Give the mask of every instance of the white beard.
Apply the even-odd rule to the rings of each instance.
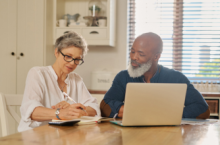
[[[140,65],[140,66],[136,68],[131,65],[131,60],[128,67],[128,73],[130,76],[130,77],[134,78],[139,77],[143,75],[144,75],[144,73],[148,71],[151,67],[152,66],[152,62],[150,59],[148,62]]]

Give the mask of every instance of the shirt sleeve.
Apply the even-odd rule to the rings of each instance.
[[[183,118],[195,118],[206,111],[208,109],[208,105],[202,95],[198,92],[186,77],[184,75],[184,82],[186,82],[187,86],[187,90],[186,95],[185,102],[184,106],[185,105],[183,113]]]
[[[125,91],[125,83],[122,82],[124,81],[122,80],[126,78],[125,77],[122,72],[121,72],[116,75],[116,76],[111,87],[105,95],[104,98],[101,103],[100,106],[102,116],[107,117],[111,117],[111,118],[115,116],[119,111],[122,105],[124,105]]]
[[[27,125],[28,123],[28,127],[35,127],[40,125],[42,123],[40,122],[31,120],[31,118],[30,117],[33,111],[36,107],[41,106],[43,107],[43,86],[41,82],[40,81],[40,77],[35,68],[32,68],[28,73],[27,77],[26,82],[23,99],[20,109],[21,114],[21,118]]]
[[[96,98],[92,97],[92,96],[89,92],[84,83],[81,77],[78,76],[78,84],[77,82],[78,86],[77,89],[79,90],[76,90],[80,92],[78,92],[79,96],[79,102],[85,106],[89,106],[94,109],[95,109],[97,114],[96,116],[101,116],[101,114],[98,102]]]

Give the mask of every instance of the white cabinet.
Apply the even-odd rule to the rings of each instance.
[[[67,32],[72,31],[77,32],[75,33],[81,34],[81,29],[73,28],[58,28],[60,29],[56,29],[56,32],[55,39],[59,38],[60,36]],[[55,45],[55,42],[54,43]]]
[[[0,3],[0,33],[1,50],[0,57],[0,92],[13,94],[14,93],[23,94],[27,74],[30,68],[34,66],[40,66],[52,64],[54,60],[53,47],[53,19],[53,0],[1,0]]]
[[[74,31],[78,33],[83,36],[86,41],[87,41],[88,45],[100,45],[111,46],[115,46],[115,42],[116,38],[115,36],[116,14],[116,0],[101,0],[102,3],[105,7],[106,24],[107,25],[102,27],[92,26],[83,26],[61,27],[57,26],[57,23],[59,19],[63,19],[64,15],[68,14],[73,15],[79,13],[81,18],[80,17],[81,21],[85,16],[89,16],[90,11],[89,10],[89,4],[90,0],[54,0],[54,41],[55,43],[56,39],[68,31]]]
[[[13,54],[16,50],[17,27],[17,0],[1,0],[0,3],[0,21],[1,19],[0,28],[0,52],[0,67],[1,65],[0,72],[0,92],[12,93],[16,93],[16,73],[15,75],[16,69],[16,57],[14,53],[14,57]]]
[[[38,66],[49,65],[53,63],[55,59],[54,55],[53,40],[53,0],[0,0],[0,40],[0,92],[7,94],[23,94],[24,90],[25,82],[29,69],[34,66]],[[10,133],[16,133],[18,124],[10,118],[10,127],[9,129]],[[14,108],[17,112],[20,112],[20,107]],[[1,127],[0,129],[0,138],[1,136]]]
[[[86,29],[87,28],[83,29],[82,30],[82,35],[86,38],[84,39],[93,40],[99,39],[100,40],[104,39],[104,40],[108,38],[107,33],[107,29],[105,28],[98,29],[96,28],[90,28]]]

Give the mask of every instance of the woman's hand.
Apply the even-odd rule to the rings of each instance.
[[[56,108],[64,109],[70,106],[70,104],[65,101],[63,101],[51,107],[53,109],[58,109]]]
[[[86,109],[87,108],[83,105],[79,103],[75,104],[73,104],[64,109],[60,109],[59,119],[60,118],[65,120],[69,120],[79,118],[82,116],[89,116],[87,115],[89,114],[81,109],[82,107],[85,111]]]

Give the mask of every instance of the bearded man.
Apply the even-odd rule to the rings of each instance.
[[[210,113],[209,107],[200,93],[195,89],[186,76],[179,72],[172,69],[169,69],[158,64],[158,61],[161,55],[163,47],[163,43],[161,38],[157,34],[151,33],[145,33],[136,38],[131,49],[130,56],[130,62],[128,70],[124,70],[118,73],[115,78],[111,87],[106,94],[100,105],[102,116],[107,117],[118,117],[122,118],[123,116],[124,102],[127,82],[128,83],[183,83],[187,84],[187,89],[185,101],[184,105],[185,105],[182,118],[194,118],[205,119],[210,117]]]

